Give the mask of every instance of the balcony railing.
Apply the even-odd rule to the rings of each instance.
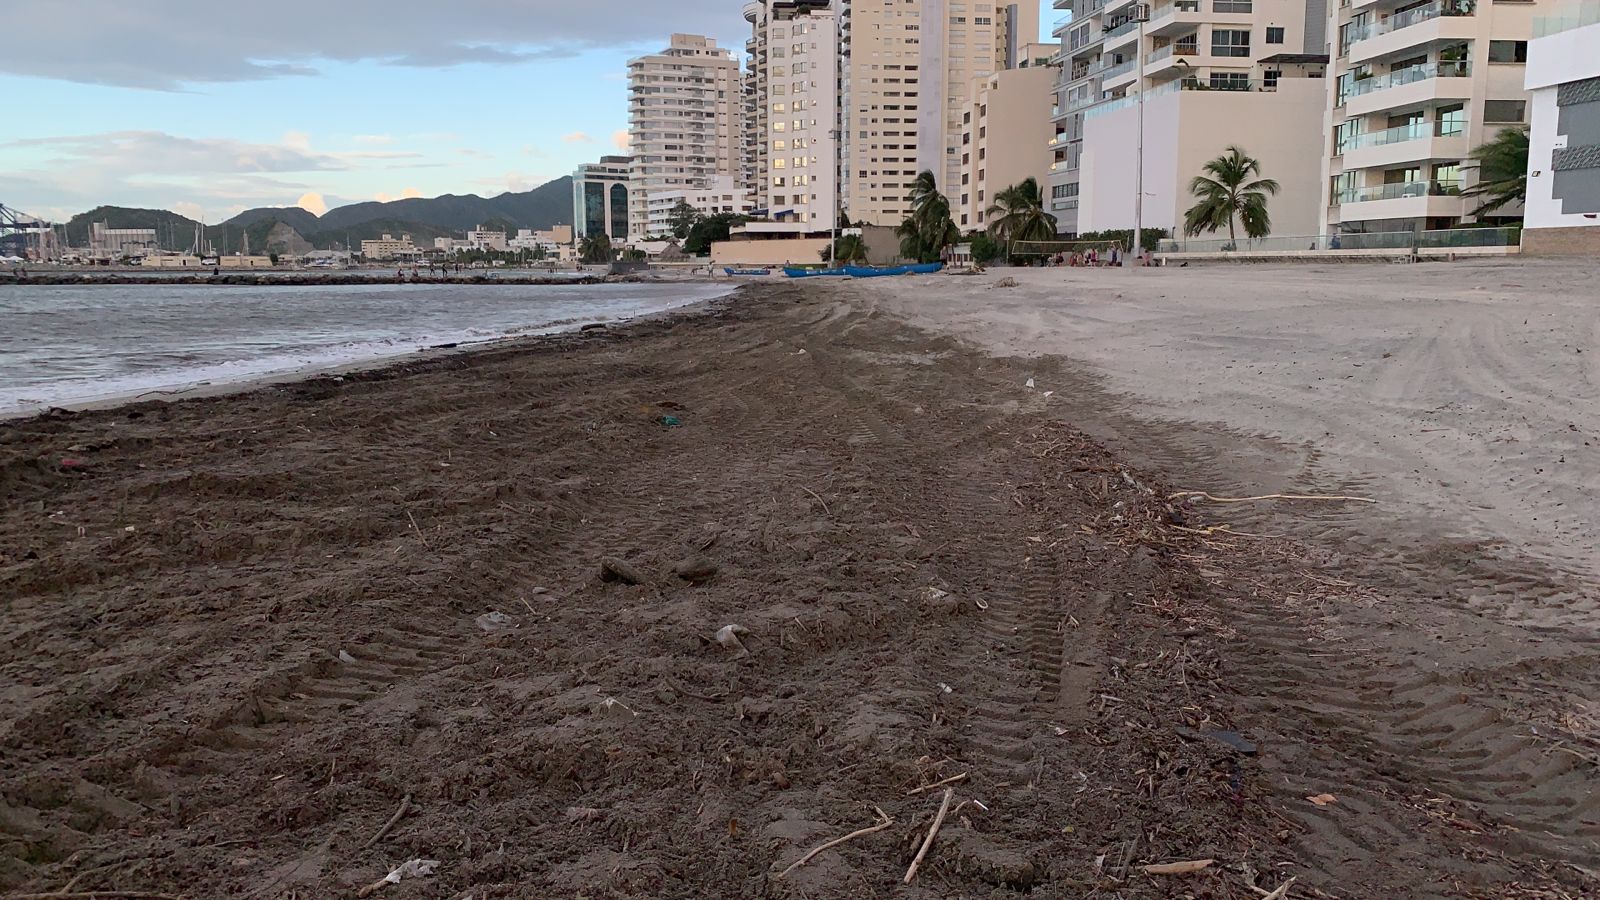
[[[1103,80],[1108,80],[1132,71],[1137,63],[1137,59],[1130,59],[1122,63],[1107,67],[1103,71]]]
[[[1350,89],[1348,96],[1361,96],[1376,91],[1435,78],[1466,77],[1470,75],[1470,64],[1465,61],[1447,61],[1407,67],[1379,76],[1355,80]]]
[[[1189,56],[1198,55],[1198,45],[1173,44],[1155,50],[1146,56],[1147,63],[1153,64],[1174,55],[1183,56]]]
[[[1343,143],[1343,150],[1384,146],[1435,137],[1450,137],[1464,134],[1466,125],[1461,119],[1435,122],[1418,122],[1374,132],[1356,135]]]
[[[1352,44],[1373,38],[1441,17],[1460,17],[1476,15],[1476,0],[1436,0],[1426,5],[1395,14],[1387,19],[1354,32],[1349,36]]]
[[[1538,38],[1600,23],[1600,0],[1581,0],[1575,3],[1569,1],[1562,12],[1556,15],[1535,17],[1533,25],[1533,37]]]
[[[1175,0],[1177,1],[1155,6],[1152,10],[1150,20],[1152,24],[1166,17],[1179,12],[1192,13],[1197,13],[1201,11],[1201,5],[1200,0]]]
[[[1433,196],[1458,196],[1461,192],[1461,181],[1457,180],[1431,180],[1379,185],[1347,189],[1338,193],[1335,201],[1341,204]]]
[[[1437,249],[1518,246],[1521,236],[1521,228],[1459,228],[1449,230],[1340,233],[1325,235],[1290,236],[1273,236],[1257,239],[1163,239],[1157,251],[1165,254],[1184,253],[1228,253]]]
[[[1103,38],[1109,39],[1133,32],[1139,26],[1139,22],[1135,20],[1130,20],[1104,32]]]

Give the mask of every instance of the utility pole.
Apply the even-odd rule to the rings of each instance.
[[[1137,98],[1136,180],[1135,208],[1133,237],[1129,255],[1124,258],[1124,267],[1133,267],[1142,251],[1142,211],[1143,201],[1145,118],[1145,88],[1144,77],[1145,63],[1144,30],[1150,16],[1150,6],[1144,3],[1135,3],[1134,12],[1138,26],[1138,37],[1136,42]]]

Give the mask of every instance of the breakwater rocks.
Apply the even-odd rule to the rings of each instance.
[[[607,284],[639,280],[630,276],[527,277],[483,274],[464,274],[448,277],[406,275],[399,277],[374,274],[357,275],[337,274],[245,273],[165,275],[145,275],[113,273],[67,272],[30,272],[26,277],[0,271],[0,285],[82,285],[86,284],[109,285],[129,284],[144,285],[307,286],[336,286],[385,284],[476,285],[485,284],[508,285],[545,285],[550,286]]]

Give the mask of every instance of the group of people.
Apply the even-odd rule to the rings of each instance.
[[[1070,254],[1057,253],[1051,260],[1051,265],[1056,266],[1081,267],[1118,267],[1124,265],[1124,255],[1120,248],[1113,247],[1103,252],[1097,248],[1092,248],[1082,251],[1075,251]],[[1136,264],[1147,266],[1152,263],[1149,250],[1141,250],[1135,257]]]
[[[463,270],[463,265],[459,263],[437,263],[430,262],[427,266],[429,278],[440,277],[448,277],[451,273],[453,264],[455,273],[460,274]],[[420,270],[419,266],[413,266],[410,274],[413,281],[420,279]],[[406,276],[403,269],[396,269],[396,281],[404,281]]]

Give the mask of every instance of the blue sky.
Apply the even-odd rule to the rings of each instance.
[[[168,208],[215,223],[249,207],[303,204],[314,211],[363,200],[530,189],[622,146],[626,124],[625,60],[659,48],[672,31],[707,32],[741,53],[747,32],[739,0],[582,0],[456,0],[452,3],[281,0],[246,17],[212,1],[170,0],[148,7],[119,0],[77,0],[69,17],[51,3],[0,7],[0,31],[9,35],[0,62],[0,204],[58,220],[101,204]],[[1042,0],[1044,29],[1059,14]]]

